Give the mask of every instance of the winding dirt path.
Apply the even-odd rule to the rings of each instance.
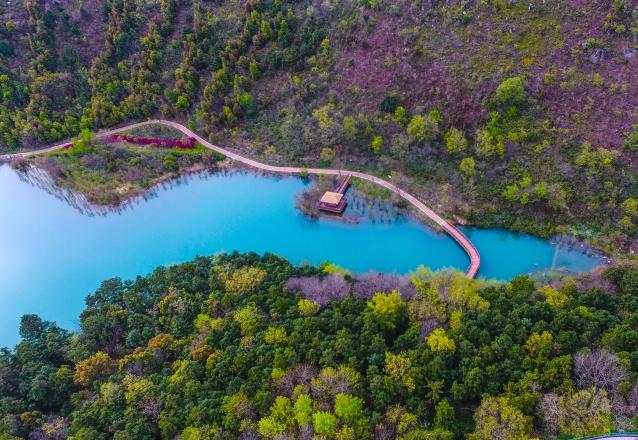
[[[152,124],[160,124],[172,127],[190,137],[194,137],[204,146],[234,160],[255,168],[272,173],[293,174],[307,173],[317,175],[338,175],[349,174],[355,177],[372,182],[383,187],[400,196],[438,225],[455,240],[464,250],[470,258],[470,264],[465,274],[471,278],[475,277],[479,269],[481,261],[479,252],[473,244],[460,230],[437,214],[422,202],[410,194],[402,190],[394,184],[375,176],[355,171],[335,169],[289,167],[282,167],[265,164],[240,155],[231,151],[213,144],[179,123],[167,120],[148,120],[98,132],[96,136],[103,136]],[[0,160],[10,160],[17,157],[28,157],[58,150],[70,145],[70,140],[44,149],[0,156]]]

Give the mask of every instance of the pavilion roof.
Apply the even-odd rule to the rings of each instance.
[[[334,192],[327,191],[322,197],[320,201],[322,203],[334,205],[338,205],[342,198],[343,198],[343,194]]]

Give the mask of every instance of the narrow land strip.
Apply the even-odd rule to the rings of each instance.
[[[194,138],[205,147],[220,153],[231,159],[261,170],[274,173],[291,174],[297,174],[306,173],[316,175],[336,175],[349,174],[355,177],[372,182],[385,188],[400,196],[411,204],[418,210],[438,225],[460,245],[468,255],[471,263],[466,271],[467,276],[471,278],[475,277],[479,269],[481,261],[479,252],[470,240],[460,230],[437,214],[431,209],[412,195],[402,190],[394,184],[375,176],[355,171],[336,169],[308,168],[296,167],[282,167],[265,164],[243,156],[213,144],[179,123],[167,120],[149,120],[99,132],[98,136],[111,135],[121,131],[128,130],[151,124],[160,124],[172,127],[179,130],[186,135]],[[28,157],[55,151],[69,146],[72,142],[67,141],[44,149],[0,156],[0,160],[8,160],[18,157]]]

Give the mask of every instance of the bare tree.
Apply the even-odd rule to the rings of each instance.
[[[627,401],[629,405],[633,408],[633,413],[634,415],[638,415],[638,383],[634,383],[633,387],[632,388],[627,397]]]
[[[292,291],[297,291],[302,293],[305,298],[314,301],[323,306],[334,300],[344,300],[350,293],[350,284],[344,278],[342,274],[335,272],[323,278],[315,277],[293,278],[289,279],[287,283],[287,288]]]
[[[312,440],[314,437],[314,431],[311,424],[307,424],[305,425],[300,427],[299,430],[299,439],[302,440]]]
[[[619,429],[624,430],[629,430],[633,429],[633,420],[638,414],[638,383],[634,383],[633,387],[625,397],[619,393],[612,396],[611,402],[612,410],[614,417],[615,426]]]
[[[420,335],[423,339],[429,335],[437,328],[442,327],[442,325],[440,322],[433,318],[427,318],[422,321]]]
[[[161,411],[161,407],[160,402],[155,398],[151,397],[143,400],[138,404],[138,409],[152,422],[158,422]]]
[[[293,390],[299,385],[304,385],[309,388],[312,380],[316,376],[317,372],[316,368],[309,364],[301,364],[290,368],[276,381],[275,386],[278,392],[283,395],[290,396],[293,394]]]
[[[244,431],[239,435],[238,440],[259,440],[259,436],[255,431],[251,430],[248,430]]]
[[[37,428],[28,435],[29,440],[61,440],[67,438],[69,434],[69,420],[63,417],[57,416],[49,416],[42,425],[42,427]]]
[[[543,396],[539,405],[545,427],[551,432],[556,434],[560,432],[563,415],[561,407],[561,397],[555,393],[548,393]]]
[[[620,384],[629,377],[626,368],[621,362],[619,358],[616,354],[605,349],[598,349],[590,352],[581,352],[574,357],[574,369],[577,386],[582,389],[592,387],[596,387],[604,389],[611,395],[616,393]]]
[[[377,292],[388,293],[394,291],[399,291],[405,300],[409,300],[414,296],[416,289],[408,277],[395,275],[387,275],[377,272],[372,271],[357,278],[353,288],[353,296],[356,298],[369,300]]]

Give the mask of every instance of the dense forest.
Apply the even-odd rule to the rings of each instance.
[[[638,52],[638,2],[634,0],[420,0],[412,1],[356,0],[304,1],[268,0],[19,0],[6,3],[0,10],[0,150],[31,148],[76,135],[82,129],[93,130],[154,116],[179,120],[214,140],[269,162],[356,168],[391,176],[445,215],[483,226],[500,226],[547,236],[558,233],[573,235],[611,253],[633,254],[638,246],[638,159]]]
[[[303,439],[504,440],[555,439],[638,427],[638,266],[623,265],[542,285],[523,275],[503,284],[471,279],[453,271],[434,273],[421,267],[408,278],[372,273],[355,277],[335,265],[295,267],[274,255],[236,254],[197,259],[129,281],[110,279],[86,299],[79,332],[71,333],[34,315],[24,315],[20,327],[21,341],[13,350],[0,353],[0,438],[57,439]]]

